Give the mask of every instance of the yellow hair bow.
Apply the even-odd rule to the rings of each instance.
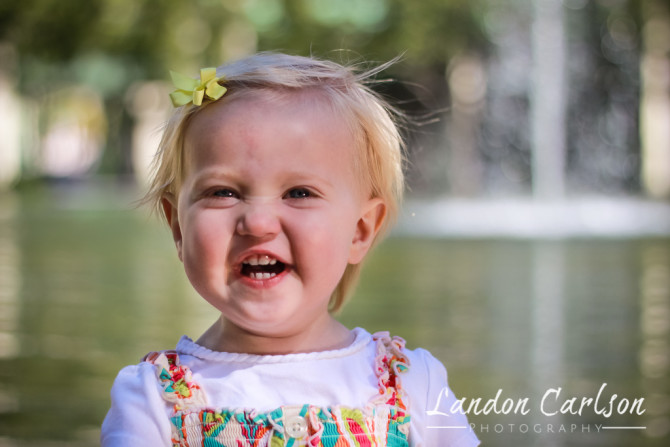
[[[212,100],[217,100],[223,96],[228,89],[217,82],[225,78],[216,76],[216,68],[204,68],[200,70],[200,79],[194,79],[184,75],[171,71],[170,72],[173,83],[177,90],[169,94],[174,107],[182,106],[191,102],[197,106],[201,105],[205,95]]]

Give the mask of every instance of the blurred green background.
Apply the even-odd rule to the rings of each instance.
[[[484,445],[601,446],[666,446],[670,438],[670,4],[668,0],[200,0],[196,1],[124,0],[0,1],[0,446],[96,446],[112,380],[122,366],[137,362],[147,351],[172,347],[183,333],[196,338],[217,316],[193,293],[179,268],[168,230],[132,203],[141,196],[162,124],[170,112],[168,70],[189,73],[258,51],[277,50],[350,62],[383,62],[402,54],[404,58],[380,76],[379,92],[408,114],[415,125],[405,131],[409,143],[408,200],[397,230],[369,259],[357,294],[340,316],[346,324],[405,336],[410,346],[430,349],[448,368],[451,385],[459,396],[488,400],[503,388],[503,397],[539,399],[546,389],[561,386],[566,396],[591,397],[607,382],[607,394],[646,399],[642,416],[561,416],[469,415]],[[548,433],[548,425],[590,425],[590,432]],[[647,428],[596,432],[594,424]],[[530,424],[530,433],[521,433],[521,424]]]

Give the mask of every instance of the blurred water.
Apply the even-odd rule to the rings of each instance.
[[[536,241],[429,239],[395,237],[378,248],[369,261],[357,294],[340,317],[349,326],[362,326],[371,331],[387,330],[407,338],[409,347],[427,347],[447,365],[452,386],[459,396],[486,401],[502,389],[500,400],[529,398],[529,415],[484,414],[468,416],[485,445],[622,446],[668,446],[670,425],[670,239]],[[133,192],[111,185],[93,189],[61,184],[54,188],[30,188],[18,194],[0,195],[0,446],[92,446],[98,443],[99,426],[109,406],[108,395],[113,378],[122,366],[136,362],[146,351],[172,347],[183,333],[196,336],[216,318],[204,301],[194,296],[182,274],[168,232],[143,212],[132,209]],[[536,408],[547,389],[561,387],[561,401],[573,397],[593,397],[606,382],[605,397],[645,398],[643,416],[603,416],[587,410],[581,415],[544,416]],[[645,426],[646,430],[595,430],[597,426]]]

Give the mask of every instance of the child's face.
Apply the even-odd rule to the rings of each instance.
[[[225,322],[256,335],[282,336],[292,335],[330,318],[327,309],[329,300],[348,263],[359,263],[366,253],[383,219],[384,205],[380,199],[368,199],[368,191],[362,191],[354,166],[354,140],[345,120],[336,115],[315,97],[303,94],[286,100],[272,102],[259,97],[240,99],[227,103],[213,104],[196,116],[186,132],[185,141],[186,176],[177,198],[163,200],[179,254],[190,282],[201,296],[222,312]]]

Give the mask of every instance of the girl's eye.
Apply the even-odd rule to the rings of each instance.
[[[237,194],[233,191],[229,189],[218,189],[214,191],[210,194],[214,197],[221,198],[236,198]]]
[[[288,192],[285,197],[287,198],[294,199],[303,199],[307,198],[312,197],[311,193],[308,189],[304,188],[295,188],[288,191]]]

